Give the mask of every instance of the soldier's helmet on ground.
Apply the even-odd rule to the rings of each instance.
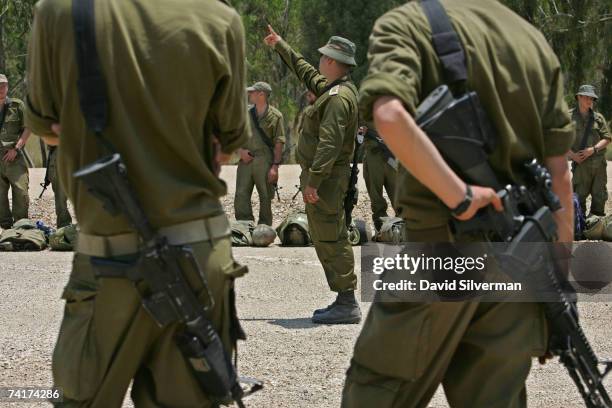
[[[231,221],[231,238],[232,246],[250,246],[253,244],[252,237],[252,233],[255,227],[254,221],[244,220]]]
[[[348,239],[352,246],[357,246],[368,242],[371,238],[371,233],[370,229],[368,225],[364,220],[360,219],[353,219],[348,229]]]
[[[601,240],[605,229],[604,217],[600,217],[596,215],[592,215],[586,219],[586,228],[584,234],[585,238],[592,240]]]
[[[374,240],[378,242],[398,243],[403,241],[403,234],[404,220],[398,217],[380,217],[383,223],[379,231]]]
[[[258,224],[254,229],[252,233],[252,240],[254,246],[262,247],[266,247],[273,243],[276,238],[276,233],[273,228],[265,224]]]
[[[283,246],[309,246],[312,242],[309,232],[309,228],[306,214],[303,213],[289,214],[286,219],[278,226],[276,230]]]

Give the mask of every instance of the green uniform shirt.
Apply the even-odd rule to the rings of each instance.
[[[574,131],[564,99],[563,81],[559,61],[542,34],[524,20],[497,1],[467,0],[452,2],[442,0],[443,4],[466,51],[469,89],[476,91],[497,132],[497,147],[488,159],[502,183],[520,179],[518,172],[524,162],[534,157],[538,159],[566,154],[574,139]],[[373,103],[380,96],[396,96],[413,116],[417,106],[430,92],[443,83],[441,67],[431,42],[431,28],[418,2],[410,2],[389,12],[377,20],[370,37],[369,52],[369,72],[360,89],[360,103],[363,120],[371,120]],[[449,210],[437,197],[402,168],[399,175],[398,203],[409,228],[422,229],[445,225],[451,216]]]
[[[10,103],[2,108],[7,110],[6,114],[2,111],[0,111],[0,115],[5,115],[4,124],[0,130],[0,150],[14,147],[22,134],[24,129],[24,105],[22,100],[10,98]]]
[[[268,156],[272,161],[273,157],[273,150],[270,146],[274,146],[278,143],[285,144],[285,133],[282,113],[273,106],[268,105],[266,110],[261,117],[258,117],[259,126],[263,131],[264,135],[259,132],[249,112],[252,135],[246,143],[245,148],[252,152],[255,156],[262,155]],[[250,106],[249,111],[255,107]],[[263,138],[269,142],[266,143]]]
[[[306,184],[317,189],[324,179],[329,178],[333,171],[348,168],[351,163],[358,123],[357,88],[345,77],[343,82],[326,91],[329,84],[326,78],[304,59],[302,55],[293,51],[286,42],[281,41],[276,44],[275,48],[285,62],[305,85],[311,91],[318,97],[312,108],[305,114],[303,122],[303,129],[296,152],[296,159],[304,171],[308,171],[308,176],[303,179]]]
[[[106,79],[109,104],[109,122],[104,134],[122,155],[128,169],[128,176],[153,226],[160,227],[220,214],[224,211],[218,198],[226,193],[226,184],[214,174],[213,164],[215,149],[212,139],[217,138],[223,152],[230,153],[244,144],[250,132],[247,122],[247,110],[245,98],[245,55],[244,32],[240,17],[234,9],[220,1],[182,0],[150,0],[144,3],[119,0],[96,2],[96,38],[103,72]],[[71,0],[40,0],[35,7],[35,18],[29,45],[28,82],[30,86],[26,114],[26,123],[37,135],[52,135],[51,124],[60,121],[62,130],[58,159],[59,176],[69,198],[73,202],[81,231],[96,235],[110,235],[131,231],[124,217],[111,217],[102,207],[101,203],[86,191],[86,187],[72,177],[73,172],[107,154],[96,147],[94,136],[86,130],[76,87],[78,71],[75,61]]]
[[[585,147],[591,147],[596,145],[601,139],[611,139],[605,119],[601,113],[592,111],[594,118],[592,129],[587,138]],[[585,133],[588,122],[588,116],[583,118],[578,109],[572,109],[570,112],[572,120],[575,124],[576,132],[574,142],[571,149],[575,152],[580,150],[582,140]],[[605,161],[605,149],[603,149],[587,159],[587,162],[601,162]]]

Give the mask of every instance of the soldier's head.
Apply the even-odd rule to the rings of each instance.
[[[0,74],[0,100],[2,100],[6,99],[9,90],[8,81],[7,77],[3,74]]]
[[[354,43],[347,39],[337,36],[332,36],[326,45],[318,49],[321,54],[319,62],[319,70],[322,75],[329,79],[334,79],[339,78],[347,74],[352,67],[356,66],[355,58],[356,47]]]
[[[597,93],[596,95],[594,86],[590,85],[581,85],[578,91],[575,96],[575,97],[578,102],[579,110],[582,112],[586,112],[593,107],[594,103],[598,98]]]
[[[247,88],[249,103],[254,104],[266,104],[272,91],[271,87],[268,83],[259,81]]]

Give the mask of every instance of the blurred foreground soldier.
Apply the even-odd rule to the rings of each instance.
[[[28,218],[29,197],[28,193],[29,181],[28,168],[25,157],[21,150],[26,144],[31,132],[24,124],[24,105],[21,100],[8,97],[9,86],[7,77],[0,73],[0,200],[0,229],[10,229],[15,221]],[[12,198],[12,210],[8,200],[9,190],[11,190]]]
[[[410,242],[440,242],[471,240],[475,237],[453,236],[448,225],[452,215],[461,220],[471,219],[479,208],[492,204],[497,212],[503,209],[494,189],[465,184],[447,164],[429,138],[417,125],[414,118],[417,106],[437,87],[446,82],[459,95],[461,85],[477,93],[496,130],[497,147],[490,156],[490,164],[501,182],[515,181],[522,171],[522,164],[535,157],[545,162],[552,175],[553,190],[561,200],[564,209],[555,213],[560,242],[571,242],[573,234],[571,184],[566,156],[575,134],[563,98],[563,83],[559,62],[543,36],[534,28],[499,2],[476,0],[442,2],[466,54],[454,54],[461,70],[467,62],[467,81],[450,77],[448,70],[443,70],[432,42],[432,29],[424,12],[425,2],[410,2],[387,13],[377,20],[370,38],[369,55],[370,68],[360,91],[363,120],[375,120],[376,128],[403,166],[398,175],[398,200],[405,223],[405,239]],[[547,350],[546,321],[541,306],[536,303],[498,303],[458,302],[408,303],[410,302],[374,302],[355,346],[343,393],[342,407],[426,407],[441,382],[450,407],[526,407],[525,381],[530,369],[532,356],[542,356]]]
[[[581,85],[576,95],[577,107],[570,112],[576,127],[576,133],[573,146],[569,154],[572,163],[574,191],[578,194],[582,210],[586,215],[586,199],[590,194],[591,200],[590,215],[605,216],[605,205],[608,198],[607,183],[607,165],[605,157],[606,148],[612,139],[603,115],[593,110],[594,103],[598,98],[592,85]]]
[[[85,34],[75,39],[80,43],[95,38],[99,65],[92,59],[77,65],[74,58],[92,47],[75,47],[72,2],[45,0],[36,3],[34,24],[29,45],[27,124],[50,145],[62,144],[57,158],[59,178],[75,208],[80,230],[71,275],[62,296],[67,304],[53,356],[53,383],[63,390],[63,406],[120,407],[129,385],[135,406],[196,407],[213,405],[201,379],[206,373],[186,358],[186,346],[200,344],[189,329],[171,314],[164,299],[148,297],[150,293],[163,294],[146,279],[158,269],[142,267],[152,262],[140,253],[141,241],[125,215],[111,216],[83,182],[74,178],[72,173],[114,151],[120,153],[127,167],[127,177],[153,229],[166,240],[175,253],[192,254],[191,262],[177,257],[196,303],[199,322],[212,322],[211,339],[221,339],[222,347],[214,349],[222,356],[230,354],[242,333],[235,313],[234,279],[247,272],[232,260],[229,224],[219,199],[227,189],[217,176],[220,165],[232,152],[245,143],[249,133],[245,100],[244,34],[240,16],[223,1],[179,0],[96,0],[94,20],[91,14],[93,3],[73,2]],[[87,104],[80,105],[78,97],[106,95],[108,121],[94,137]],[[76,89],[84,78],[80,69],[100,69],[107,86],[94,95]],[[171,323],[158,325],[160,311],[166,311]],[[147,297],[146,311],[140,302]],[[181,349],[176,345],[179,338],[183,341]]]
[[[336,300],[326,308],[315,310],[312,318],[313,322],[327,324],[358,323],[362,317],[354,293],[357,281],[354,271],[354,257],[348,234],[343,206],[350,178],[350,164],[353,153],[358,123],[357,89],[349,77],[349,71],[355,64],[355,45],[345,38],[334,36],[330,38],[327,44],[318,50],[321,54],[318,70],[305,61],[302,55],[297,53],[269,26],[269,34],[265,39],[266,44],[274,48],[288,66],[305,86],[318,97],[313,108],[304,119],[303,130],[297,149],[296,156],[301,168],[300,182],[307,213],[311,237],[331,290],[338,293]]]
[[[388,204],[383,194],[383,189],[385,190],[393,207],[395,193],[398,162],[381,139],[371,122],[366,127],[362,128],[364,135],[364,145],[365,155],[363,160],[364,178],[370,199],[372,214],[372,219],[376,232],[379,232],[384,222],[383,217],[387,217]]]
[[[47,167],[48,165],[48,176],[51,183],[54,194],[55,207],[57,227],[58,229],[72,224],[72,218],[69,212],[67,202],[67,198],[61,185],[57,172],[57,146],[49,146]]]
[[[257,190],[260,204],[258,224],[265,224],[271,226],[273,220],[271,203],[274,196],[274,186],[278,181],[278,171],[281,161],[285,138],[283,116],[279,110],[269,105],[268,101],[272,88],[266,82],[258,82],[247,88],[249,101],[252,105],[249,110],[252,135],[244,148],[239,149],[240,159],[237,170],[236,181],[236,192],[234,202],[236,220],[249,220],[254,221],[251,199],[254,185]]]

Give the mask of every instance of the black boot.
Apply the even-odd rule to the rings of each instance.
[[[360,309],[355,297],[354,291],[339,292],[336,301],[324,311],[313,315],[312,320],[314,323],[325,324],[355,324],[360,322],[361,318],[361,314]]]

